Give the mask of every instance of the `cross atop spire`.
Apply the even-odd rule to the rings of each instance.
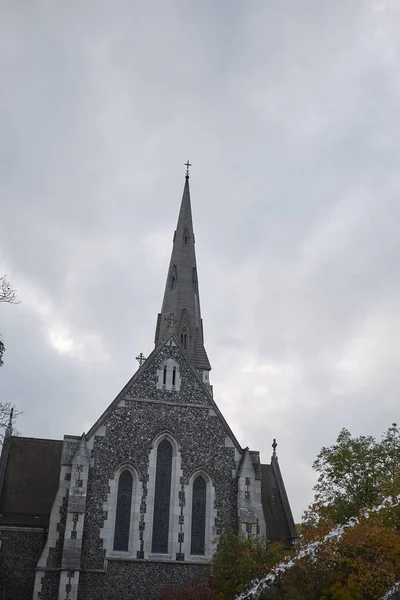
[[[186,179],[189,179],[189,168],[192,166],[190,162],[189,161],[188,159],[186,163],[185,162],[186,170]]]

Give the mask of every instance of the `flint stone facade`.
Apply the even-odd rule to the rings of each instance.
[[[259,453],[240,446],[214,401],[209,378],[210,366],[203,342],[188,181],[186,177],[184,192],[162,309],[157,321],[155,349],[86,435],[65,436],[63,442],[14,437],[7,431],[0,464],[0,596],[1,600],[27,599],[40,600],[157,600],[161,591],[203,578],[220,535],[228,530],[291,542],[296,533],[275,451],[269,465],[261,465]],[[172,453],[168,494],[168,512],[167,543],[163,552],[154,552],[153,529],[157,527],[157,507],[158,447],[167,441]],[[125,510],[127,542],[123,550],[116,550],[116,526],[120,496],[119,483],[122,472],[131,480],[130,501]],[[192,545],[196,477],[202,480],[203,497],[200,546]],[[24,474],[24,464],[33,460],[31,472]]]

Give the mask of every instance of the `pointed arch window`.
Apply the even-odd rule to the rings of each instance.
[[[133,477],[129,470],[124,470],[119,477],[117,497],[116,515],[115,524],[113,549],[117,551],[129,551],[129,537],[131,514],[132,493],[133,485]]]
[[[152,553],[168,553],[169,526],[170,510],[171,486],[172,462],[172,444],[165,438],[159,445],[157,451],[156,476],[155,487],[154,510],[152,544]]]
[[[192,504],[191,542],[191,548],[190,553],[193,555],[205,555],[205,536],[206,514],[206,505],[207,485],[205,479],[200,475],[193,481]]]
[[[181,343],[186,350],[187,346],[187,330],[185,327],[181,329],[180,338]]]

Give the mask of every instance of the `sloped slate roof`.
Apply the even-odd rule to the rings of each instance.
[[[192,353],[188,352],[191,358],[193,363],[197,369],[211,370],[211,366],[204,345],[202,338],[202,333],[199,331],[197,331],[195,340],[194,349]]]
[[[47,527],[53,502],[57,492],[59,484],[60,462],[63,442],[59,440],[52,440],[12,436],[5,442],[9,444],[8,456],[0,498],[0,525],[13,525],[43,527]]]
[[[278,481],[277,473],[272,464],[261,464],[261,471],[262,476],[261,485],[261,500],[265,519],[267,526],[267,538],[272,541],[283,540],[287,542],[293,541],[296,536],[296,529],[290,509],[288,505],[284,488],[282,490],[283,481]]]

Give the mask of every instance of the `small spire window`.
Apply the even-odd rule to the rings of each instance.
[[[187,332],[186,328],[181,329],[180,338],[181,343],[185,350],[187,347]]]
[[[195,267],[194,266],[192,273],[192,279],[193,289],[197,294],[198,292],[198,288],[197,271]]]
[[[171,275],[170,284],[170,289],[173,290],[175,289],[177,280],[177,272],[176,265],[174,265]]]

